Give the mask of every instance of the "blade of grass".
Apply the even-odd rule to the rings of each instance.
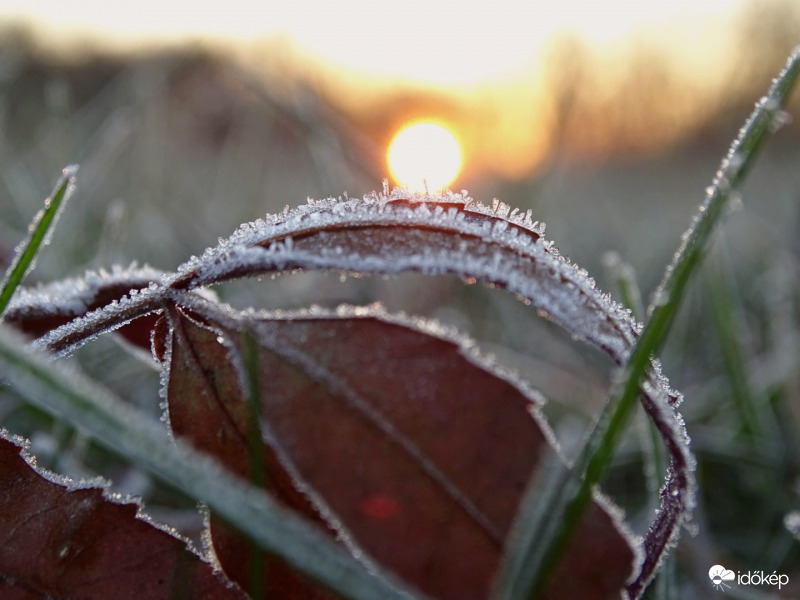
[[[64,168],[51,196],[45,200],[45,207],[37,213],[29,227],[30,234],[24,242],[18,246],[14,259],[7,270],[0,288],[0,319],[5,311],[14,293],[29,272],[34,268],[36,257],[42,246],[47,244],[51,233],[64,206],[74,190],[76,173],[78,169],[77,165],[73,165]]]
[[[554,462],[549,475],[534,478],[529,486],[517,517],[498,580],[498,598],[518,600],[537,597],[555,568],[591,497],[592,490],[607,467],[639,395],[640,388],[653,356],[663,343],[689,280],[700,262],[714,226],[718,223],[731,198],[741,185],[768,137],[784,120],[782,109],[800,74],[800,46],[793,51],[786,66],[739,133],[714,180],[707,196],[669,267],[649,309],[649,318],[622,371],[622,384],[616,389],[570,469],[561,462]],[[627,589],[631,597],[639,597],[650,580],[639,578]]]
[[[638,320],[643,319],[645,311],[642,301],[642,298],[634,269],[628,262],[624,261],[620,255],[616,252],[607,252],[604,257],[603,261],[609,276],[615,283],[623,305],[631,311],[634,317]]]
[[[760,442],[768,439],[766,434],[767,428],[763,421],[762,412],[756,404],[754,392],[747,374],[748,370],[742,352],[738,331],[740,327],[735,316],[731,298],[732,290],[723,276],[716,276],[708,284],[713,317],[712,321],[719,341],[717,346],[729,385],[729,389],[735,408],[739,414],[741,432],[751,444],[756,445]]]
[[[313,525],[279,505],[262,491],[229,473],[211,458],[178,441],[171,441],[161,428],[80,373],[61,363],[52,362],[48,356],[30,351],[23,337],[5,328],[0,328],[0,374],[28,402],[74,424],[94,437],[108,448],[166,483],[205,504],[252,539],[260,548],[275,554],[300,571],[345,597],[367,600],[378,598],[405,600],[423,597],[413,593],[395,577],[374,565],[360,562]]]

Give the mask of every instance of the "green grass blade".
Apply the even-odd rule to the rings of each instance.
[[[711,303],[713,316],[712,320],[718,340],[718,351],[721,358],[734,408],[738,413],[740,420],[740,430],[750,444],[755,444],[768,438],[766,434],[767,428],[755,399],[756,395],[749,380],[747,367],[738,333],[739,325],[735,316],[731,288],[722,276],[718,276],[709,281],[709,298]]]
[[[34,218],[29,228],[30,233],[28,237],[18,248],[14,259],[6,272],[0,291],[0,318],[5,311],[14,293],[26,276],[35,267],[35,259],[42,246],[48,243],[50,235],[64,205],[73,192],[75,184],[75,178],[78,167],[75,165],[64,168],[51,196],[45,200],[45,206]]]
[[[504,599],[520,600],[538,597],[555,568],[591,497],[592,490],[606,469],[637,400],[641,383],[655,354],[665,338],[689,280],[700,262],[712,231],[745,178],[767,138],[784,119],[783,107],[800,74],[800,46],[793,53],[784,69],[740,132],[723,163],[707,196],[666,273],[649,309],[649,317],[622,373],[621,386],[615,391],[571,469],[556,461],[550,463],[550,474],[536,477],[527,491],[515,523],[498,582],[497,596]]]
[[[171,441],[164,430],[80,373],[27,348],[25,339],[9,329],[0,328],[0,374],[27,401],[75,425],[121,456],[170,485],[205,504],[248,536],[263,549],[279,556],[293,567],[345,597],[366,600],[378,598],[390,600],[408,600],[415,597],[401,582],[375,565],[365,566],[313,525],[279,505],[259,489],[232,475],[209,457],[192,449],[184,443]]]
[[[640,290],[634,269],[630,264],[622,260],[622,257],[616,252],[607,252],[603,259],[609,277],[616,285],[622,304],[631,311],[635,319],[642,320],[645,313]]]

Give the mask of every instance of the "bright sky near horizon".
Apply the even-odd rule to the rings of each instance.
[[[0,26],[12,22],[33,26],[39,43],[50,44],[61,56],[64,43],[103,49],[134,50],[166,44],[205,43],[230,51],[246,65],[269,74],[274,65],[280,77],[291,73],[321,90],[351,114],[380,114],[380,119],[398,129],[410,121],[431,120],[446,126],[458,140],[464,169],[482,168],[509,176],[524,176],[545,159],[553,137],[560,70],[564,65],[563,79],[575,76],[574,68],[585,56],[569,62],[575,46],[566,43],[554,60],[548,45],[561,34],[574,34],[598,60],[585,70],[578,91],[606,102],[620,84],[615,78],[632,61],[659,61],[664,73],[678,73],[686,93],[698,104],[705,98],[698,90],[713,94],[727,68],[722,64],[739,56],[729,50],[740,39],[730,37],[748,5],[778,4],[783,0],[460,0],[341,0],[326,2],[319,0],[193,0],[137,0],[135,5],[95,0],[0,0]],[[671,97],[664,100],[675,110],[667,111],[660,132],[649,121],[642,134],[653,146],[679,138],[682,127],[694,122],[686,114],[704,115],[695,105],[684,110]],[[617,142],[616,134],[603,131],[604,118],[582,137],[590,151],[602,153]],[[412,96],[397,95],[401,102],[393,105],[391,95],[404,89],[431,94],[432,102],[415,104]],[[661,97],[656,95],[646,100],[655,106]],[[269,45],[276,40],[291,45]],[[643,48],[657,53],[642,54]]]
[[[316,0],[295,0],[278,3],[243,0],[212,1],[208,0],[138,0],[134,5],[94,0],[4,0],[0,5],[0,23],[18,17],[45,29],[58,39],[86,35],[99,42],[130,47],[143,43],[205,39],[213,42],[256,41],[276,35],[287,35],[302,48],[327,61],[366,74],[377,74],[445,84],[470,84],[509,75],[531,67],[540,48],[553,34],[571,30],[596,43],[613,43],[636,26],[654,27],[684,23],[732,13],[743,0],[603,0],[557,0],[521,2],[517,0],[464,0],[455,4],[452,0],[339,0],[333,3]]]

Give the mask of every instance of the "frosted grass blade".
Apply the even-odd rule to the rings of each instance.
[[[593,489],[606,469],[640,393],[640,387],[654,355],[664,341],[688,282],[702,258],[712,231],[745,178],[768,137],[785,119],[783,107],[800,74],[800,45],[792,53],[785,68],[774,81],[767,95],[759,101],[724,160],[707,195],[661,283],[648,310],[649,317],[622,372],[621,385],[616,389],[571,469],[555,464],[551,472],[533,480],[526,494],[530,502],[523,501],[500,573],[497,597],[518,600],[537,597],[558,562],[579,518],[590,500]],[[629,598],[639,598],[655,573],[655,567],[648,573],[646,568],[628,587]],[[667,547],[672,540],[653,540]]]
[[[78,169],[77,165],[72,165],[64,168],[51,196],[45,200],[45,206],[36,216],[29,227],[30,233],[27,239],[18,247],[14,258],[5,275],[0,291],[0,318],[5,311],[14,293],[25,277],[34,267],[36,257],[42,246],[48,243],[50,234],[57,221],[59,214],[74,190],[76,173]]]
[[[27,350],[24,338],[7,329],[0,329],[0,369],[6,382],[29,402],[80,427],[110,449],[155,476],[208,506],[253,539],[261,548],[280,556],[290,565],[345,597],[367,600],[378,598],[405,600],[423,597],[408,592],[400,581],[372,566],[368,568],[309,523],[283,508],[261,491],[227,472],[211,458],[192,449],[186,444],[171,441],[159,426],[149,421],[114,396],[73,369],[69,369],[62,363],[49,361],[47,356]]]

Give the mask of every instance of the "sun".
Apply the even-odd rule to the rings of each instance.
[[[415,122],[404,127],[394,136],[387,153],[388,167],[395,181],[399,184],[413,191],[436,191],[445,188],[456,178],[461,167],[462,159],[460,146],[454,135],[445,127],[433,122]]]

